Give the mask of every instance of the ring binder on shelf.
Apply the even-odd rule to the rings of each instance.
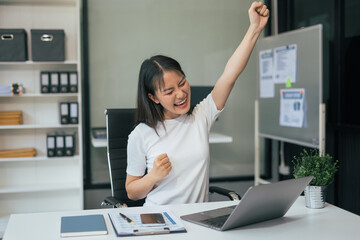
[[[69,122],[72,124],[77,124],[78,122],[78,103],[76,102],[72,102],[68,104],[70,105],[69,109],[70,107]]]
[[[69,124],[69,104],[67,102],[63,102],[61,103],[60,104],[60,123],[63,124]]]
[[[64,156],[64,135],[56,135],[56,156]]]
[[[69,92],[69,80],[68,73],[66,72],[61,72],[60,75],[60,92],[65,93]]]
[[[41,93],[48,93],[50,92],[49,83],[49,73],[47,72],[41,72],[40,81],[41,89]]]
[[[56,155],[55,148],[56,142],[55,135],[49,134],[47,136],[47,156],[50,157],[55,157]]]
[[[78,92],[78,83],[77,72],[70,72],[69,75],[69,92],[76,93],[74,92]]]
[[[53,71],[50,75],[50,91],[53,93],[55,93],[59,92],[59,74],[54,72]]]
[[[75,151],[74,142],[74,134],[65,134],[65,156],[73,156]]]

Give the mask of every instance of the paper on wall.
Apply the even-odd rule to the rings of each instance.
[[[269,50],[260,51],[259,55],[260,73],[260,98],[272,98],[275,96],[275,92],[273,74],[273,50],[271,49],[267,49]]]
[[[306,107],[305,88],[299,89],[280,89],[280,126],[297,127],[299,128],[306,127],[307,123],[306,118]]]

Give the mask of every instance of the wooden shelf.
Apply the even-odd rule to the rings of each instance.
[[[0,0],[0,4],[5,5],[71,5],[75,6],[76,2],[76,0],[50,0],[52,1],[46,0]]]
[[[43,156],[29,157],[23,158],[25,157],[13,158],[0,158],[0,163],[3,162],[21,162],[26,161],[24,162],[37,161],[52,161],[59,160],[63,161],[70,160],[75,160],[79,159],[79,155],[73,155],[75,156],[63,157],[51,157]]]
[[[65,125],[57,124],[25,124],[21,125],[0,125],[0,130],[4,129],[8,130],[25,129],[45,129],[62,128],[76,128],[80,125],[76,124],[63,124]]]
[[[25,93],[21,95],[1,95],[0,93],[0,98],[16,98],[31,97],[35,98],[39,97],[43,98],[52,97],[54,98],[59,97],[76,97],[80,94],[76,93],[52,93],[48,94],[36,93]]]
[[[0,194],[15,193],[21,193],[40,192],[49,192],[53,191],[70,190],[78,190],[82,188],[76,184],[72,183],[52,183],[54,184],[40,185],[23,185],[19,186],[1,187],[0,185]]]
[[[0,62],[0,70],[12,71],[16,71],[21,70],[21,71],[28,70],[37,70],[41,71],[46,69],[50,71],[52,71],[56,69],[59,71],[70,71],[68,70],[74,71],[76,70],[79,63],[76,61],[53,62],[39,62],[27,61],[25,62]],[[20,83],[21,79],[17,81]]]
[[[4,65],[7,66],[22,66],[20,67],[29,66],[38,66],[57,65],[77,65],[78,63],[78,61],[73,61],[69,60],[71,61],[63,61],[55,62],[47,61],[43,62],[31,61],[2,61],[0,62],[0,66]]]

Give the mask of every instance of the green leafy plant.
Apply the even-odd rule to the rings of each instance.
[[[313,180],[311,181],[309,185],[318,186],[324,186],[329,184],[333,182],[334,176],[338,169],[338,160],[333,161],[331,156],[329,154],[323,155],[325,154],[319,154],[319,150],[311,150],[309,154],[305,149],[300,154],[300,156],[294,156],[293,165],[294,163],[294,169],[293,174],[295,178],[298,178],[308,176],[314,176]]]

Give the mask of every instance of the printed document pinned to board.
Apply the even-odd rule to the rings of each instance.
[[[306,127],[306,107],[305,88],[299,89],[280,89],[280,126],[296,127],[300,128],[302,127]]]
[[[273,75],[274,71],[273,70],[273,50],[271,49],[267,49],[269,50],[260,51],[259,56],[259,61],[260,67],[259,65],[260,71],[260,98],[273,98],[275,95],[275,91]]]
[[[292,44],[290,45],[279,47],[274,49],[274,62],[275,74],[274,72],[275,80],[274,78],[275,83],[287,83],[288,80],[292,83],[293,83],[297,81],[296,76],[297,78],[297,46],[296,44]]]

